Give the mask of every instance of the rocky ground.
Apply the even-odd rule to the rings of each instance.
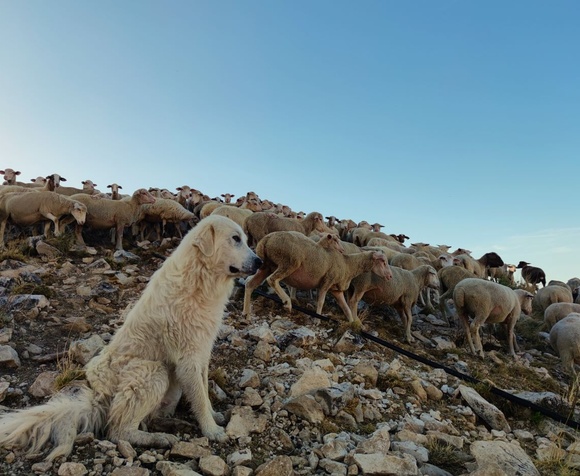
[[[175,433],[181,441],[170,449],[133,448],[126,442],[113,443],[93,434],[79,434],[73,453],[66,459],[47,464],[40,455],[25,456],[9,450],[0,450],[0,473],[8,475],[44,474],[57,475],[279,475],[556,475],[577,474],[580,463],[580,435],[568,426],[492,395],[490,385],[524,396],[578,420],[570,378],[560,371],[559,361],[538,335],[536,321],[524,320],[517,326],[521,351],[515,361],[506,355],[502,336],[497,340],[486,333],[486,360],[474,359],[456,337],[456,327],[448,327],[436,313],[419,312],[413,326],[416,344],[403,344],[399,318],[390,310],[362,309],[363,330],[482,381],[476,386],[360,337],[343,323],[340,311],[329,298],[325,310],[331,321],[314,318],[294,310],[290,315],[275,302],[260,296],[254,298],[254,316],[244,319],[241,314],[242,287],[237,288],[231,299],[210,367],[211,390],[214,406],[226,416],[229,442],[221,445],[202,438],[183,401],[174,419],[151,422],[148,428]],[[85,252],[71,251],[61,241],[52,243],[60,252],[41,241],[30,242],[34,248],[14,247],[0,256],[0,318],[0,401],[6,410],[41,404],[61,385],[76,385],[82,377],[82,365],[107,342],[123,321],[124,310],[137,299],[151,275],[175,246],[175,242],[131,248],[131,253],[114,255],[108,244]],[[311,305],[307,294],[299,295],[302,305]]]

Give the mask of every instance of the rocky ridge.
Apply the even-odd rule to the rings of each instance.
[[[133,448],[126,442],[113,443],[91,434],[79,434],[73,453],[65,460],[45,463],[40,455],[24,456],[8,450],[0,450],[0,473],[8,475],[35,474],[62,475],[210,475],[214,476],[275,475],[525,475],[576,474],[580,466],[580,435],[565,425],[491,398],[484,385],[473,387],[439,369],[434,369],[362,338],[344,325],[340,310],[329,300],[324,310],[336,320],[329,322],[295,312],[288,314],[277,304],[262,297],[254,297],[254,315],[247,319],[241,316],[242,287],[238,287],[231,298],[210,367],[211,393],[215,408],[225,414],[230,442],[220,445],[201,437],[183,401],[173,419],[150,422],[150,428],[175,433],[181,440],[170,449]],[[42,403],[64,379],[82,378],[81,366],[103,347],[123,321],[124,312],[139,296],[149,278],[176,244],[169,240],[157,247],[144,242],[132,253],[114,253],[104,248],[64,254],[44,241],[31,242],[36,251],[22,260],[6,259],[0,262],[0,300],[3,309],[0,333],[0,403],[10,410]],[[436,313],[418,313],[413,327],[418,343],[410,346],[398,342],[402,335],[398,318],[365,309],[364,329],[417,353],[515,393],[527,391],[526,398],[575,415],[564,399],[570,397],[569,378],[558,371],[558,360],[546,345],[523,341],[519,345],[525,349],[515,363],[504,353],[502,342],[487,337],[487,361],[474,358],[455,343],[457,330],[446,326]],[[308,306],[306,294],[300,300]]]

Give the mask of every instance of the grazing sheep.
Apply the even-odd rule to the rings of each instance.
[[[49,227],[51,220],[54,224],[54,232],[55,236],[61,235],[60,224],[60,219],[65,216],[72,215],[78,224],[83,224],[85,220],[87,212],[87,207],[79,202],[51,192],[45,191],[38,192],[22,193],[17,192],[4,195],[0,199],[0,246],[4,248],[4,236],[6,224],[9,220],[16,225],[25,226],[32,225],[41,222],[46,222],[45,229],[45,235],[48,235]]]
[[[513,290],[506,286],[480,278],[467,278],[458,283],[455,287],[453,294],[453,298],[458,315],[463,325],[468,342],[473,354],[484,357],[483,348],[479,331],[481,325],[488,323],[504,323],[507,328],[507,338],[510,355],[514,357],[517,344],[514,332],[515,325],[522,311],[529,315],[531,311],[531,302],[533,295],[525,290],[519,289]],[[474,318],[470,324],[470,317]]]
[[[546,277],[545,272],[541,268],[537,267],[530,266],[529,267],[530,263],[524,261],[520,261],[516,267],[517,269],[521,269],[521,274],[524,281],[526,285],[531,286],[535,289],[537,289],[537,284],[541,282],[544,288],[546,285]]]
[[[129,200],[118,200],[96,199],[89,195],[85,194],[81,194],[73,195],[72,198],[83,202],[87,207],[87,215],[86,224],[89,228],[98,229],[108,229],[115,228],[115,248],[118,250],[123,250],[122,238],[125,227],[133,225],[139,218],[141,212],[140,208],[143,204],[154,203],[156,199],[147,189],[142,188],[135,191]],[[83,226],[79,224],[75,228],[75,233],[78,244],[85,245],[82,235]]]
[[[244,230],[248,238],[249,245],[253,247],[263,238],[268,234],[275,231],[297,231],[302,233],[307,236],[311,234],[314,230],[325,233],[334,233],[335,230],[328,228],[324,223],[322,214],[315,212],[309,213],[305,218],[301,220],[277,216],[269,212],[256,212],[247,219],[244,224]]]
[[[140,206],[140,213],[136,223],[140,229],[140,239],[144,240],[146,235],[147,225],[153,225],[159,240],[165,235],[165,228],[168,223],[174,224],[178,236],[181,240],[183,236],[180,225],[184,223],[188,224],[189,229],[192,227],[196,218],[194,214],[185,208],[178,202],[172,199],[156,198],[154,203],[147,203]]]
[[[440,282],[440,288],[439,307],[443,318],[449,323],[448,317],[451,313],[448,306],[448,299],[452,298],[455,287],[460,282],[465,279],[474,277],[472,272],[460,266],[449,266],[438,270],[438,275]]]
[[[556,284],[548,285],[538,290],[535,295],[532,304],[532,309],[535,314],[543,316],[548,306],[554,303],[573,303],[572,293],[568,287],[568,286],[562,283],[564,285]]]
[[[250,299],[252,291],[266,279],[282,301],[288,311],[292,310],[292,301],[280,286],[280,280],[295,288],[303,290],[318,289],[316,313],[321,314],[327,292],[332,293],[350,323],[354,320],[343,294],[348,288],[352,279],[362,273],[371,272],[386,281],[392,279],[391,271],[386,258],[381,252],[373,251],[363,252],[347,255],[329,247],[328,242],[340,244],[338,235],[329,233],[317,243],[299,232],[280,231],[268,234],[257,244],[256,253],[264,262],[257,273],[246,281],[243,314],[247,316],[251,312]]]
[[[548,306],[544,312],[544,322],[546,330],[549,331],[553,326],[557,322],[571,313],[580,313],[580,304],[563,302],[553,303]]]
[[[571,375],[576,376],[575,364],[580,364],[580,314],[576,313],[572,313],[559,321],[551,328],[549,336],[550,343],[559,356],[565,369],[569,371]]]
[[[248,209],[243,209],[233,206],[227,205],[227,204],[217,208],[213,210],[212,215],[219,215],[228,217],[234,221],[244,229],[244,224],[247,218],[255,213]]]
[[[476,277],[483,278],[487,278],[487,268],[492,267],[499,267],[504,265],[504,262],[498,254],[494,252],[484,253],[484,255],[476,260],[468,254],[460,254],[455,256],[454,264],[462,266],[473,273]]]
[[[422,265],[411,271],[395,267],[391,267],[392,279],[388,280],[371,273],[365,273],[353,278],[348,293],[348,302],[354,320],[357,318],[358,303],[362,299],[370,305],[389,305],[396,309],[403,324],[405,340],[411,344],[415,339],[411,336],[412,316],[412,308],[416,303],[423,288],[439,289],[439,281],[436,270],[431,265]]]

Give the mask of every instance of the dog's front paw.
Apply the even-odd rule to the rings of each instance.
[[[203,431],[203,435],[207,437],[209,440],[221,442],[222,443],[228,441],[229,438],[225,432],[224,428],[220,426],[216,425],[215,427],[210,430]]]
[[[212,415],[215,421],[218,425],[223,425],[226,423],[226,419],[224,415],[222,413],[218,412],[212,412]]]

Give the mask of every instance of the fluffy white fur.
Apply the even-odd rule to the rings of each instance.
[[[137,446],[167,447],[177,441],[175,436],[163,433],[152,433],[140,430],[139,425],[150,417],[172,415],[183,391],[205,437],[221,441],[228,439],[221,424],[223,418],[213,410],[208,394],[208,366],[212,348],[221,324],[225,305],[232,291],[235,277],[255,273],[262,261],[248,248],[243,231],[234,221],[221,216],[211,216],[204,219],[186,235],[175,251],[154,274],[145,290],[110,343],[86,365],[88,386],[68,393],[59,394],[46,404],[5,414],[0,417],[0,445],[35,452],[41,451],[50,445],[55,446],[45,459],[50,460],[70,453],[77,433],[87,431],[104,434],[113,441],[126,440]]]

